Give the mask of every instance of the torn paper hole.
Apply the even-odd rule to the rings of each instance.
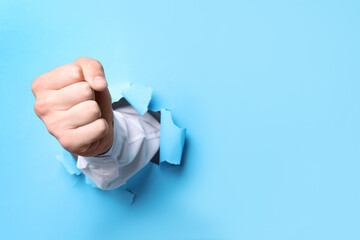
[[[186,130],[185,128],[181,128],[175,125],[172,119],[170,111],[163,108],[160,111],[160,152],[159,163],[166,162],[173,165],[180,165],[185,140]],[[124,83],[108,86],[113,100],[117,101],[123,98],[135,108],[140,115],[144,115],[148,111],[148,107],[151,99],[152,89],[141,85],[124,82]],[[72,175],[74,174],[79,176],[83,174],[76,166],[76,161],[73,155],[65,150],[64,149],[63,153],[55,157],[61,162],[68,173]],[[126,189],[124,184],[124,186],[119,187],[131,195],[131,202],[133,202],[136,195],[131,189]],[[95,188],[99,188],[88,178],[85,174],[85,183]]]

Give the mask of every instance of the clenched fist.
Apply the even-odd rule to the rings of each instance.
[[[56,137],[62,146],[67,150],[73,153],[84,156],[95,156],[105,152],[111,147],[113,140],[113,116],[111,103],[111,97],[107,85],[102,65],[96,60],[89,58],[79,58],[74,63],[61,66],[36,78],[32,85],[32,90],[36,98],[34,108],[36,113],[42,120],[45,124],[50,134]]]

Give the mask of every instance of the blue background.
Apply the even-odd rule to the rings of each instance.
[[[0,4],[0,94],[1,98],[0,159],[0,239],[297,239],[360,239],[360,193],[359,188],[360,124],[360,56],[360,1],[354,1],[166,1],[18,1],[2,0]],[[72,62],[83,55],[102,61],[109,83],[128,81],[152,87],[154,91],[152,106],[170,108],[177,125],[187,128],[187,141],[183,167],[163,168],[151,165],[144,169],[134,184],[137,195],[135,203],[129,206],[120,191],[105,192],[88,186],[78,179],[67,174],[55,157],[62,149],[33,111],[34,98],[29,88],[34,78],[61,65]]]

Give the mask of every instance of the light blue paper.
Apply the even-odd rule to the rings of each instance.
[[[174,124],[171,116],[171,112],[165,109],[161,109],[161,127],[160,150],[160,163],[167,162],[171,164],[180,165],[185,140],[186,130],[185,128],[180,128]]]
[[[122,82],[120,83],[112,84],[108,86],[109,92],[110,90],[111,97],[113,102],[119,101],[123,97],[123,91],[126,89],[131,87],[131,83],[129,82]]]
[[[94,240],[144,239],[149,240],[183,239],[254,240],[360,240],[360,234],[360,73],[359,69],[360,61],[360,0],[282,1],[259,0],[255,1],[89,1],[1,0],[0,5],[0,71],[2,86],[0,90],[1,101],[0,156],[1,167],[0,182],[0,239],[49,240],[79,239]],[[30,90],[31,81],[41,74],[83,56],[94,57],[103,64],[109,84],[127,81],[137,82],[154,89],[149,108],[169,108],[177,126],[188,128],[180,167],[161,168],[149,163],[143,174],[134,176],[133,190],[138,196],[133,207],[126,206],[127,200],[122,190],[108,192],[86,186],[84,176],[69,175],[54,157],[63,151],[34,112],[35,99]]]
[[[145,114],[148,110],[148,106],[150,102],[152,93],[152,89],[141,85],[134,84],[129,87],[125,89],[124,89],[122,93],[126,100],[138,111],[141,116]]]
[[[79,175],[83,173],[78,169],[76,165],[77,163],[73,156],[68,151],[64,150],[61,154],[56,155],[57,160],[60,161],[66,170],[70,175]]]
[[[152,94],[152,90],[151,88],[136,84],[132,84],[129,82],[122,82],[124,83],[114,84],[109,86],[109,90],[113,101],[117,101],[121,99],[123,97],[134,107],[141,116],[145,114],[148,110],[148,108],[151,98]]]

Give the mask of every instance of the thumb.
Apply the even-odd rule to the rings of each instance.
[[[84,78],[85,81],[89,83],[93,90],[101,92],[107,89],[107,85],[108,86],[106,81],[103,67],[99,61],[86,57],[82,57],[77,59],[74,63],[80,66],[82,70]]]

